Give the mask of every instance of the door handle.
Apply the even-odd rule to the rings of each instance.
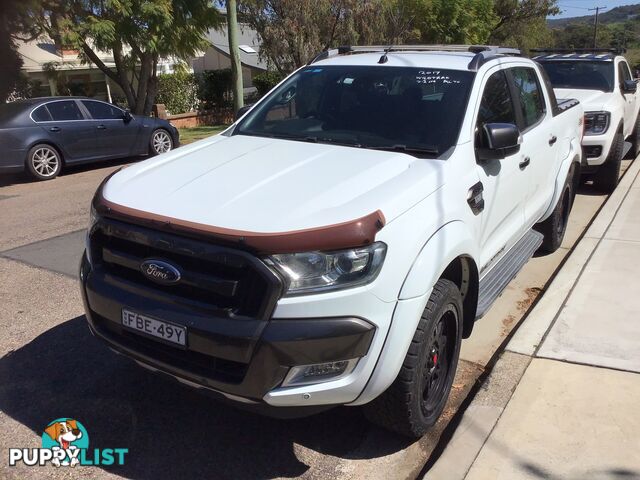
[[[530,162],[530,157],[525,157],[523,161],[519,163],[519,167],[522,171],[523,170],[529,166]]]
[[[55,127],[51,127],[48,129],[52,132],[59,132],[61,130],[60,127],[59,127],[53,126]]]
[[[550,146],[554,145],[556,143],[557,139],[557,138],[554,134],[549,140],[549,142],[548,142]]]
[[[95,127],[98,129],[106,129],[105,125],[101,124],[100,124]]]

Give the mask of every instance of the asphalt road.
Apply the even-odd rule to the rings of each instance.
[[[285,421],[260,417],[219,403],[166,377],[155,375],[118,356],[91,337],[85,323],[75,274],[82,249],[90,199],[101,180],[118,166],[77,168],[52,181],[34,184],[19,177],[0,178],[0,342],[0,478],[210,478],[416,478],[446,441],[461,405],[514,327],[519,323],[606,198],[584,185],[577,197],[564,246],[553,255],[533,258],[475,328],[472,338],[465,341],[451,399],[441,421],[426,437],[414,443],[367,424],[358,408],[340,407],[313,417]],[[43,428],[53,419],[66,416],[79,419],[89,431],[91,448],[129,448],[124,466],[67,468],[8,466],[8,448],[39,448]]]

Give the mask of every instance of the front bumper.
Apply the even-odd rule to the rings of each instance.
[[[92,333],[104,341],[113,349],[135,360],[144,366],[170,375],[184,383],[215,391],[231,400],[247,404],[270,404],[276,406],[326,405],[333,402],[309,402],[310,393],[304,396],[296,393],[300,388],[313,392],[325,384],[316,384],[305,387],[279,387],[291,366],[312,364],[367,357],[377,329],[372,323],[361,318],[342,316],[315,318],[277,318],[255,325],[243,320],[231,322],[227,319],[219,321],[203,312],[186,308],[177,303],[141,290],[140,285],[132,286],[92,267],[85,254],[82,259],[80,270],[81,289],[87,318]],[[186,327],[189,331],[185,350],[147,338],[123,328],[120,322],[121,311],[123,307]],[[326,383],[327,390],[334,389],[343,379]],[[344,403],[339,395],[334,397],[336,404]]]

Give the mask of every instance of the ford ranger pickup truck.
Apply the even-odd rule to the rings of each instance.
[[[585,110],[585,124],[583,142],[584,154],[582,171],[591,177],[595,187],[606,193],[611,193],[617,185],[620,172],[621,161],[625,153],[625,139],[631,142],[631,152],[634,158],[640,153],[640,120],[638,115],[640,108],[636,82],[633,78],[628,63],[618,50],[613,49],[565,50],[552,50],[536,49],[534,59],[543,66],[558,97],[569,97],[578,99]]]
[[[94,197],[80,276],[87,320],[94,335],[141,365],[245,407],[278,416],[308,414],[337,405],[361,406],[372,421],[410,437],[422,436],[443,411],[456,370],[462,339],[471,336],[474,325],[537,249],[553,252],[562,242],[580,168],[583,112],[577,100],[558,103],[536,63],[507,49],[415,46],[387,47],[344,47],[327,51],[286,78],[223,133],[126,168],[105,179]]]

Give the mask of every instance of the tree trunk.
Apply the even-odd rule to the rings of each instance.
[[[236,0],[227,0],[226,4],[227,12],[227,18],[229,45],[233,82],[233,91],[234,111],[236,112],[244,106],[242,68],[239,52],[238,37],[237,10]]]

